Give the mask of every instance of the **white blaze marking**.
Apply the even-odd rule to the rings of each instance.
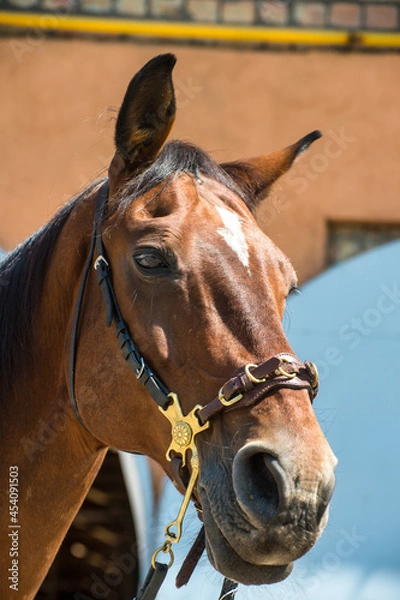
[[[221,207],[216,207],[217,210],[225,226],[217,229],[218,234],[221,235],[226,242],[237,255],[242,263],[249,272],[249,254],[248,247],[242,228],[240,220],[237,214],[231,211]]]

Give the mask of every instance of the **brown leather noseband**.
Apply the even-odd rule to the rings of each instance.
[[[197,412],[200,423],[204,423],[222,411],[247,407],[260,401],[277,390],[284,388],[296,390],[307,389],[312,403],[318,391],[318,374],[315,365],[310,362],[302,362],[296,357],[288,353],[280,353],[260,364],[248,364],[222,386],[217,397]]]

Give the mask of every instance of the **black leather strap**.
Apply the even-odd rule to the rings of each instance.
[[[77,344],[81,311],[86,284],[88,276],[92,263],[96,242],[96,220],[94,220],[90,248],[83,275],[81,281],[76,302],[76,306],[73,320],[71,337],[69,361],[69,393],[71,405],[78,420],[85,429],[89,431],[82,419],[79,412],[75,392],[75,378],[76,360]],[[97,214],[101,209],[108,196],[108,181],[100,187],[96,204],[95,214]]]
[[[128,327],[122,316],[113,288],[111,269],[107,259],[102,237],[102,226],[107,205],[108,189],[107,190],[107,196],[96,211],[95,220],[95,238],[96,256],[94,264],[97,280],[100,286],[106,311],[106,323],[109,328],[114,320],[114,323],[116,336],[121,350],[127,363],[155,401],[159,406],[165,409],[170,402],[169,391],[166,387],[154,373],[148,365],[135,344],[131,335]]]
[[[160,588],[163,583],[168,571],[168,565],[163,563],[155,562],[155,568],[151,566],[144,582],[140,589],[136,600],[155,600],[155,599]]]
[[[233,581],[228,578],[225,578],[223,582],[222,588],[220,593],[219,600],[233,600],[238,590],[238,583],[237,583]]]
[[[107,180],[99,190],[96,205],[90,248],[78,293],[72,327],[69,363],[69,394],[72,407],[77,418],[84,428],[89,431],[79,412],[75,391],[76,359],[80,319],[84,294],[89,273],[94,261],[97,279],[101,289],[106,312],[106,320],[108,328],[114,320],[116,336],[121,350],[127,363],[158,405],[164,409],[170,401],[168,389],[152,371],[135,345],[120,311],[113,288],[110,268],[106,258],[104,246],[102,240],[102,225],[107,206],[109,186]]]

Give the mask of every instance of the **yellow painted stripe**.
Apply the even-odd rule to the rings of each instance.
[[[387,33],[360,32],[360,44],[365,47],[386,48],[400,48],[400,33],[395,33],[391,34]]]
[[[212,24],[155,21],[151,20],[134,20],[117,18],[76,16],[70,15],[6,12],[0,11],[0,26],[5,26],[29,29],[69,31],[110,35],[124,35],[165,39],[179,39],[221,41],[253,43],[292,44],[320,46],[341,46],[354,45],[358,47],[375,47],[400,48],[400,34],[396,33],[351,32],[334,30],[271,28],[256,26],[235,26]]]

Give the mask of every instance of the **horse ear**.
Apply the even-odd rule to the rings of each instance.
[[[173,54],[163,54],[152,59],[133,77],[127,89],[117,120],[115,134],[116,153],[110,165],[109,172],[111,186],[115,187],[119,181],[124,180],[136,171],[152,162],[156,157],[171,130],[175,117],[175,98],[172,80],[172,71],[177,59]]]
[[[244,161],[225,163],[221,166],[239,186],[247,192],[251,204],[250,208],[254,209],[258,206],[259,202],[266,198],[270,188],[277,179],[289,170],[297,157],[311,145],[311,143],[323,136],[320,131],[316,130],[303,137],[297,142],[283,149]]]

